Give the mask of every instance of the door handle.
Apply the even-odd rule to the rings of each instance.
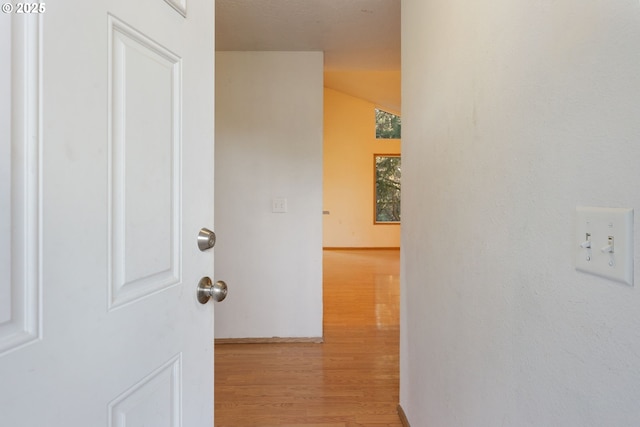
[[[206,304],[211,297],[217,302],[221,302],[226,298],[228,290],[227,289],[227,284],[223,281],[218,281],[213,285],[211,278],[204,276],[199,282],[197,288],[197,300],[202,304]]]

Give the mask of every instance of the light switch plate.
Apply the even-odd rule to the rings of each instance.
[[[275,213],[286,213],[287,211],[287,199],[285,198],[273,198],[272,201],[272,212]]]
[[[576,269],[583,272],[596,275],[633,286],[633,209],[628,208],[578,207],[576,209],[576,227],[574,245]],[[607,246],[613,242],[613,252],[607,252]],[[590,247],[584,247],[584,242],[590,240]]]

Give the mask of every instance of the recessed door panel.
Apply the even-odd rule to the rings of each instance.
[[[114,427],[143,427],[147,426],[160,427],[179,427],[181,418],[180,407],[181,356],[177,356],[156,370],[121,394],[109,405],[110,419],[109,426]]]
[[[39,198],[40,99],[39,64],[40,47],[39,42],[40,20],[36,17],[5,17],[10,24],[0,28],[0,63],[12,65],[0,67],[0,354],[17,348],[39,338],[41,332],[40,319],[39,216],[40,203]]]
[[[112,136],[111,141],[112,260],[111,305],[117,306],[156,292],[179,283],[181,277],[180,248],[180,210],[181,194],[180,171],[181,111],[180,58],[138,31],[111,16],[111,99],[110,118]]]

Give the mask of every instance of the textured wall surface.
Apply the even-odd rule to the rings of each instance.
[[[402,0],[403,78],[403,173],[401,402],[413,426],[640,426],[640,296],[638,289],[577,272],[574,268],[573,214],[577,205],[636,208],[640,210],[640,119],[640,4],[636,1],[575,0],[522,2],[502,0]],[[636,230],[635,253],[640,254]]]
[[[322,164],[323,90],[322,77],[323,57],[321,52],[217,52],[216,57],[216,116],[215,219],[218,242],[215,248],[215,278],[226,280],[229,286],[229,297],[215,308],[215,338],[278,337],[318,337],[322,335]],[[284,213],[272,213],[272,198],[286,198],[288,211]]]

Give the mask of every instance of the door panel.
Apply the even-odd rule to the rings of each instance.
[[[140,298],[179,283],[181,276],[180,251],[181,176],[180,171],[182,99],[181,94],[181,58],[116,18],[109,16],[111,38],[109,57],[111,106],[109,110],[111,162],[111,259],[111,300],[112,307]]]
[[[201,305],[196,301],[196,286],[201,276],[213,276],[213,251],[200,252],[197,247],[198,229],[213,225],[213,1],[190,0],[186,18],[166,1],[66,0],[48,4],[44,15],[0,15],[0,32],[12,38],[0,41],[0,59],[11,57],[11,71],[0,70],[0,95],[10,90],[12,97],[0,96],[0,179],[0,196],[0,379],[0,426],[211,426],[213,422],[213,304]]]
[[[12,65],[0,67],[0,207],[0,302],[0,354],[13,350],[38,339],[40,335],[40,306],[39,257],[40,241],[38,231],[40,201],[39,200],[40,96],[40,47],[39,38],[41,22],[37,19],[6,19],[0,29],[0,63]]]
[[[109,425],[116,427],[143,427],[147,426],[160,427],[180,427],[181,418],[180,382],[181,378],[181,358],[175,356],[172,360],[149,375],[119,396],[109,405],[110,413]]]

